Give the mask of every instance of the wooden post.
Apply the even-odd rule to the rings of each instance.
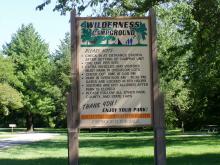
[[[165,135],[165,131],[164,112],[164,99],[162,94],[160,94],[159,87],[158,65],[157,58],[157,54],[156,33],[156,20],[155,13],[154,9],[150,8],[149,12],[151,20],[151,41],[152,47],[151,51],[152,55],[152,68],[153,74],[152,72],[153,80],[153,118],[154,138],[154,157],[155,165],[166,165],[166,154]]]
[[[70,19],[71,27],[71,73],[72,79],[71,92],[68,94],[67,99],[67,117],[68,137],[68,157],[69,165],[78,165],[79,162],[78,157],[78,142],[79,118],[78,105],[77,80],[78,76],[77,75],[77,58],[76,49],[77,45],[76,40],[76,10],[74,9],[71,13]]]

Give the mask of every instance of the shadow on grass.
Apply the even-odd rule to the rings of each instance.
[[[111,149],[116,149],[127,148],[125,149],[133,148],[137,148],[145,146],[152,147],[153,147],[154,141],[152,137],[143,136],[143,138],[132,133],[131,135],[127,134],[127,138],[129,137],[129,139],[128,139],[124,138],[124,134],[121,135],[123,136],[114,136],[114,134],[113,133],[109,134],[108,133],[102,134],[95,134],[95,135],[91,133],[92,134],[82,135],[89,138],[83,138],[83,136],[80,140],[80,148],[90,148]],[[185,147],[183,146],[188,146],[192,147],[198,145],[215,145],[219,143],[220,143],[220,137],[218,136],[211,136],[209,137],[169,137],[166,142],[167,147],[180,146]],[[37,142],[22,145],[23,148],[46,149],[50,148],[51,149],[58,149],[67,148],[67,138],[63,133],[64,137],[63,135],[61,139],[56,139]],[[97,137],[99,138],[94,138],[88,139],[91,137]],[[115,137],[116,138],[111,138],[111,137]]]
[[[178,145],[185,146],[202,145],[213,145],[218,144],[218,141],[220,144],[220,137],[218,136],[216,136],[212,135],[214,136],[200,137],[171,137],[167,140],[167,144],[165,145],[169,146],[173,146]]]
[[[0,157],[0,164],[3,165],[67,165],[68,163],[68,159],[66,158],[47,158],[31,159],[21,159],[23,160],[19,159],[1,159]]]
[[[12,129],[10,128],[0,128],[0,134],[5,133],[11,133],[12,131]],[[24,128],[13,128],[13,133],[24,132],[27,130]]]
[[[65,141],[55,141],[49,140],[51,141],[46,141],[36,142],[25,144],[19,145],[23,148],[27,148],[38,149],[52,149],[50,150],[59,149],[67,148],[67,142]]]
[[[86,153],[87,156],[80,156],[80,165],[141,165],[145,164],[149,165],[153,164],[153,157],[146,154],[146,157],[140,156],[135,157],[131,155],[124,155],[116,149],[131,149],[148,146],[153,147],[153,140],[152,136],[148,136],[143,132],[135,133],[132,132],[128,133],[81,133],[82,137],[80,140],[80,148],[87,150],[91,148],[106,149],[105,151],[97,156],[93,156],[93,153]],[[168,157],[167,162],[168,165],[220,165],[220,153],[217,154],[209,153],[197,155],[190,155],[186,153],[182,153],[181,155]],[[1,152],[0,154],[0,165],[63,165],[67,165],[67,159],[64,153],[62,156],[51,154],[52,158],[45,154],[45,158],[27,159],[18,159],[19,157],[15,159],[10,159],[10,157],[5,158],[1,160]],[[199,137],[187,137],[178,136],[174,137],[169,137],[167,141],[167,147],[180,146],[188,146],[192,148],[196,145],[215,145],[220,143],[220,139],[219,136]],[[67,152],[67,142],[66,135],[64,134],[58,138],[60,139],[56,139],[38,142],[23,145],[18,148],[19,151],[24,151],[27,149],[32,149],[33,152],[38,151],[51,150],[51,152],[61,149],[65,149]],[[108,155],[108,149],[112,149],[114,153],[115,157]],[[145,155],[145,153],[140,153],[140,155]],[[5,149],[4,152],[8,152]],[[125,138],[128,137],[128,139]]]
[[[113,133],[109,135],[107,133],[105,134],[99,134],[93,135],[95,134],[87,135],[87,137],[102,137],[104,138],[84,139],[82,138],[80,141],[80,147],[85,148],[89,148],[91,147],[108,149],[125,148],[133,148],[133,147],[137,148],[145,146],[152,146],[153,148],[154,142],[153,137],[151,136],[146,136],[140,137],[145,133],[137,133],[140,134],[139,136],[135,136],[138,135],[134,133],[122,134],[120,135],[122,136],[114,136],[114,134]],[[211,145],[215,145],[220,143],[220,137],[218,136],[212,135],[214,136],[194,137],[178,137],[180,136],[174,137],[169,137],[166,141],[166,145],[167,147],[180,146],[184,147],[187,146],[194,147],[192,146],[203,145],[207,145],[207,146]],[[115,137],[116,138],[111,138],[111,137]]]
[[[102,156],[104,157],[81,157],[79,161],[80,165],[141,165],[145,164],[152,165],[154,164],[153,157],[137,157],[133,158],[129,157],[106,157]],[[201,155],[186,155],[179,157],[171,157],[167,159],[167,164],[170,165],[219,165],[220,163],[220,154],[205,154]],[[0,164],[3,165],[65,165],[69,164],[67,158],[49,158],[29,159],[25,160],[15,159],[0,159]]]
[[[113,132],[105,133],[107,132],[93,133],[83,133],[79,136],[84,137],[119,137],[123,138],[132,137],[151,136],[153,137],[153,132],[138,132],[132,131],[130,132]]]
[[[50,139],[42,141],[33,142],[24,144],[20,144],[13,147],[10,147],[2,150],[5,150],[10,149],[16,147],[20,148],[20,149],[25,151],[26,149],[41,150],[48,150],[48,149],[52,151],[55,150],[63,149],[67,149],[67,137],[63,136],[61,137],[63,138],[55,139],[57,138],[53,139]],[[0,164],[1,165],[1,162]]]
[[[137,148],[145,146],[149,146],[153,147],[153,139],[145,139],[147,138],[141,139],[128,139],[130,140],[122,139],[113,139],[108,138],[104,139],[81,139],[80,142],[79,147],[82,148],[88,148],[113,149],[119,149],[126,148],[124,149],[134,148],[134,145],[136,149]],[[56,140],[51,140],[36,142],[19,145],[17,146],[20,147],[24,150],[29,148],[39,150],[49,149],[54,150],[66,148],[67,150],[67,139],[61,139],[63,140],[57,139],[59,140],[54,139]],[[6,150],[8,149],[3,149]]]
[[[82,140],[80,140],[80,147],[83,148],[92,148],[109,149],[114,149],[127,148],[125,149],[132,148],[137,148],[145,146],[153,146],[153,139],[149,139],[143,138],[145,139],[128,139],[130,140],[122,139],[92,139],[86,140],[88,139]]]
[[[50,128],[36,128],[35,127],[34,132],[41,133],[67,133],[67,129],[61,128],[52,128],[54,129]]]
[[[185,155],[177,157],[169,157],[167,160],[167,164],[170,165],[220,165],[220,154],[206,153],[208,154],[192,155]]]

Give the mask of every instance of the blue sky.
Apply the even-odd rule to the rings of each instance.
[[[53,3],[45,7],[46,8],[42,11],[36,11],[34,8],[44,0],[3,0],[5,1],[1,1],[0,10],[0,50],[2,49],[2,45],[6,43],[10,42],[12,34],[16,32],[21,25],[23,24],[28,25],[26,24],[32,23],[37,31],[45,41],[49,44],[51,52],[55,50],[60,43],[60,42],[64,37],[66,32],[69,32],[70,25],[69,22],[69,14],[68,12],[66,16],[62,16],[57,12],[53,12],[52,10],[55,4],[54,3],[55,1],[52,1]]]

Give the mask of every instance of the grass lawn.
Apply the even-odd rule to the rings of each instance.
[[[142,165],[146,164],[149,165],[153,164],[153,136],[152,132],[112,132],[108,133],[104,132],[90,133],[82,132],[80,135],[80,165]],[[220,165],[220,135],[200,135],[195,133],[187,134],[182,134],[178,132],[167,132],[167,165]],[[0,165],[63,165],[67,164],[67,137],[64,130],[52,131],[55,132],[60,132],[60,135],[55,138],[55,139],[17,146],[8,149],[0,150]]]
[[[11,132],[11,128],[0,128],[0,139],[2,139],[14,137],[15,133],[23,131],[25,131],[25,129],[21,128],[23,129],[18,128],[14,128],[13,131],[14,132]]]

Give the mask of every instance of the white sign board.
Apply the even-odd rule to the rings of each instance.
[[[84,18],[78,18],[77,23],[77,55],[79,91],[80,128],[105,127],[131,127],[151,125],[152,123],[152,105],[151,72],[150,37],[150,32],[149,19],[145,17],[143,18],[125,18],[127,19],[121,18],[98,18],[94,19]]]
[[[10,129],[11,128],[16,127],[16,124],[9,124]]]

